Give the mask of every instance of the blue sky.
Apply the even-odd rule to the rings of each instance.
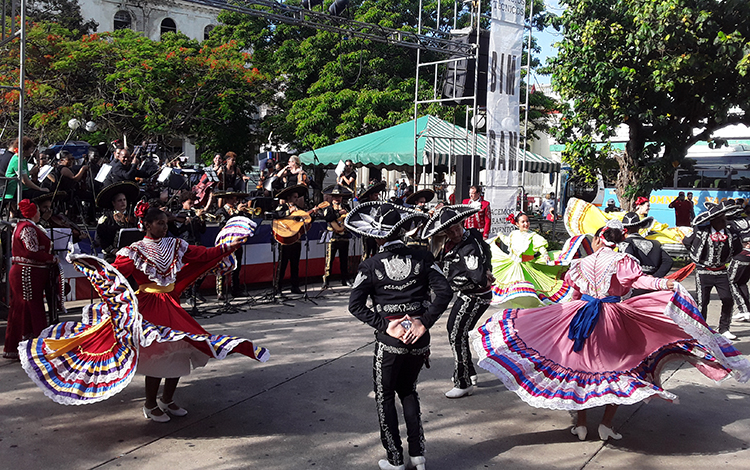
[[[545,62],[547,58],[556,54],[555,48],[551,45],[559,39],[560,34],[549,27],[547,30],[541,33],[534,32],[534,34],[542,50],[540,59]],[[560,6],[558,0],[546,0],[547,9],[548,11],[559,15],[564,10]],[[541,84],[549,84],[551,76],[535,76],[533,82]]]

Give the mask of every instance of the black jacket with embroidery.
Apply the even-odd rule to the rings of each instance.
[[[453,290],[468,294],[478,294],[488,292],[490,288],[487,281],[487,272],[491,270],[491,253],[489,245],[482,239],[482,235],[475,229],[466,229],[461,241],[448,251],[442,250],[439,261],[446,276]]]
[[[363,322],[375,328],[377,340],[390,346],[403,347],[407,345],[385,333],[390,321],[408,315],[421,317],[421,321],[428,330],[446,309],[452,298],[453,293],[447,280],[436,264],[433,255],[428,251],[410,248],[399,242],[383,248],[379,253],[361,263],[350,295],[349,312]],[[415,343],[407,347],[411,349],[429,346],[429,334],[425,334]],[[366,304],[368,297],[372,299],[373,307],[369,309]],[[434,300],[430,301],[430,292],[434,293]]]
[[[673,260],[666,252],[658,241],[648,240],[639,234],[634,234],[628,236],[622,243],[621,250],[634,256],[639,262],[644,273],[658,278],[663,278],[668,274],[673,265]]]
[[[715,241],[711,240],[711,225],[694,226],[692,234],[683,239],[683,245],[687,248],[691,261],[695,263],[698,267],[719,268],[726,266],[732,259],[736,255],[742,250],[742,245],[739,236],[727,228],[724,231],[727,237],[725,241]]]
[[[750,280],[750,251],[743,249],[739,254],[735,255],[730,264],[728,272],[730,283],[740,285],[747,284]]]

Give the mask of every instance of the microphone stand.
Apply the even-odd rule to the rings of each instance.
[[[305,224],[303,224],[303,235],[305,238],[305,263],[306,261],[305,269],[304,292],[302,296],[299,300],[308,301],[312,303],[317,306],[319,304],[313,300],[308,294],[308,282],[309,260],[309,240],[307,228]],[[316,298],[320,298],[320,296],[316,296]]]

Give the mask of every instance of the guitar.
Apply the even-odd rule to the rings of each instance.
[[[324,202],[309,211],[299,210],[294,211],[289,216],[279,219],[275,219],[272,224],[274,237],[281,245],[289,245],[294,243],[300,239],[301,235],[301,229],[312,222],[312,217],[309,215],[316,210],[330,206],[330,202]]]
[[[344,225],[344,220],[347,214],[344,214],[339,216],[336,220],[329,222],[331,227],[335,233],[340,235],[344,234],[346,229]],[[338,211],[342,208],[339,204],[334,204],[334,209]]]

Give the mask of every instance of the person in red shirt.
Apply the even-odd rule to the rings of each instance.
[[[463,200],[463,204],[475,206],[479,208],[479,212],[466,219],[464,224],[465,228],[475,228],[479,230],[485,240],[488,238],[491,227],[491,215],[489,202],[485,201],[478,186],[474,185],[469,188],[469,198]]]
[[[669,208],[673,208],[675,211],[676,226],[690,226],[691,224],[692,203],[685,198],[685,192],[680,191],[677,198],[672,201],[669,205]]]

